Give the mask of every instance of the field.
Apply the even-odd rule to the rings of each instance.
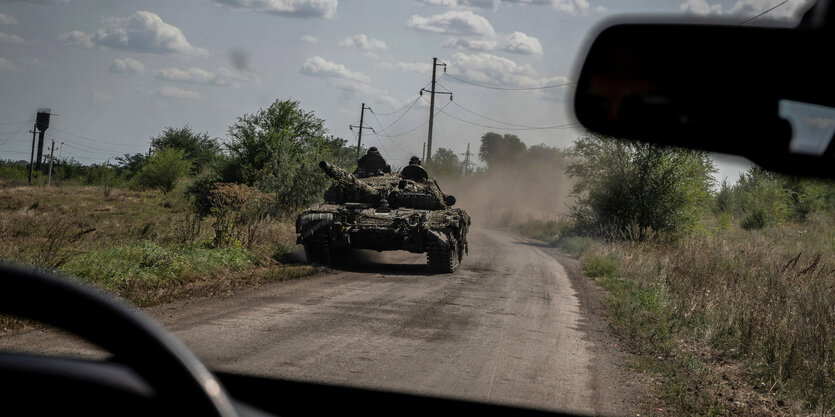
[[[533,221],[517,225],[517,230],[555,245],[579,257],[586,275],[608,290],[607,310],[618,331],[640,358],[633,366],[654,376],[659,407],[672,407],[672,413],[682,415],[791,415],[802,414],[831,415],[835,402],[835,234],[835,215],[815,213],[801,223],[788,223],[759,230],[743,230],[737,221],[718,222],[680,240],[663,242],[607,241],[569,235],[566,220]]]
[[[183,297],[224,294],[242,286],[308,275],[315,272],[315,268],[294,263],[295,233],[289,220],[268,219],[260,224],[253,239],[245,245],[237,241],[221,246],[213,245],[212,217],[201,219],[190,210],[181,190],[164,195],[157,191],[135,191],[128,188],[113,188],[105,191],[103,187],[67,184],[49,187],[25,187],[14,179],[0,183],[0,257],[4,262],[57,271],[95,285],[139,306],[147,306]],[[0,331],[19,325],[17,320],[5,319],[0,323]]]

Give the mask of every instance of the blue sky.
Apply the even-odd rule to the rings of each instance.
[[[0,159],[28,159],[31,137],[29,131],[37,107],[49,107],[57,114],[46,137],[65,143],[61,155],[85,162],[99,162],[127,152],[146,152],[150,138],[169,126],[187,125],[222,139],[235,118],[267,106],[276,99],[294,99],[324,119],[332,134],[354,141],[347,125],[358,122],[361,103],[366,102],[379,116],[366,113],[366,123],[379,133],[364,135],[364,143],[379,147],[394,165],[403,165],[411,154],[419,155],[427,133],[428,104],[417,92],[429,83],[433,56],[447,64],[448,75],[490,86],[516,88],[540,87],[571,82],[577,54],[588,33],[602,18],[625,13],[687,14],[750,17],[777,4],[783,0],[637,0],[633,1],[583,0],[171,0],[0,0]],[[515,133],[527,143],[566,147],[582,132],[574,128],[523,130],[500,130],[471,124],[501,127],[572,125],[567,103],[570,87],[515,91],[485,89],[444,76],[439,84],[454,93],[454,99],[435,120],[434,148],[445,147],[462,154],[468,143],[476,150],[480,136],[489,130]],[[792,0],[767,15],[773,19],[791,19],[804,4],[804,0]],[[742,165],[722,160],[720,174],[734,178]],[[414,102],[409,112],[383,116]],[[438,106],[448,105],[448,96],[438,96]]]

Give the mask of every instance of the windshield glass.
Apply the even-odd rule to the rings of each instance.
[[[829,182],[783,176],[761,170],[744,159],[622,141],[585,131],[571,113],[572,88],[584,47],[600,22],[617,15],[713,19],[724,24],[794,26],[812,2],[795,0],[541,0],[417,0],[409,1],[267,0],[131,1],[56,0],[0,2],[0,256],[3,263],[41,268],[99,287],[142,309],[176,335],[211,369],[585,413],[619,414],[664,413],[830,413],[835,403],[835,298],[832,276],[835,187]],[[0,348],[101,357],[92,346],[70,344],[65,335],[13,317],[0,315]],[[832,121],[813,112],[815,131],[831,137]]]

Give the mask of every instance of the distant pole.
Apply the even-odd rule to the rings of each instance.
[[[32,145],[30,157],[30,167],[29,171],[28,184],[30,185],[32,184],[32,180],[34,165],[34,155],[36,135],[37,126],[37,122],[33,125],[33,128],[30,132],[33,134],[32,139]]]
[[[360,123],[359,126],[353,125],[349,125],[349,127],[352,131],[355,126],[359,128],[356,154],[356,158],[357,162],[360,158],[361,148],[361,142],[363,129],[373,129],[370,127],[364,127],[364,110],[371,110],[371,108],[366,106],[365,103],[362,103]]]
[[[426,142],[424,142],[422,148],[422,156],[421,160],[424,161],[425,161],[426,151]]]
[[[470,143],[467,144],[467,149],[465,155],[465,172],[467,173],[469,172],[470,160]]]
[[[52,142],[50,155],[50,159],[48,171],[48,177],[47,186],[49,186],[51,182],[51,174],[53,165],[54,149],[55,142],[53,139]]]
[[[62,150],[64,142],[61,142],[59,148],[59,156],[58,160],[60,161],[61,160]]]

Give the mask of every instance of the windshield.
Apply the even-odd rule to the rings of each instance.
[[[722,24],[795,26],[812,2],[795,0],[542,0],[422,0],[404,1],[271,0],[129,1],[58,0],[0,2],[0,257],[4,263],[53,270],[105,290],[141,308],[175,334],[212,369],[584,413],[774,414],[831,413],[835,402],[835,295],[832,278],[835,189],[830,182],[789,177],[763,171],[744,159],[628,142],[587,132],[574,118],[571,107],[575,73],[589,36],[604,19],[623,14],[715,19]],[[100,356],[92,346],[69,344],[65,335],[13,317],[0,316],[0,348]]]

